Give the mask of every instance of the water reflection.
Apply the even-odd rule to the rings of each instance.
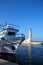
[[[31,45],[21,45],[17,50],[16,55],[17,59],[20,64],[21,65],[43,65],[43,45],[34,45],[36,44],[32,45],[32,47],[31,51],[33,51],[31,53],[32,57],[30,62],[30,47],[29,46]]]
[[[32,45],[32,64],[35,65],[40,65],[38,64],[43,65],[43,45]]]

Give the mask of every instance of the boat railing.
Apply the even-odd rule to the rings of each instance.
[[[19,30],[20,26],[16,25],[10,25],[12,24],[8,25],[2,25],[2,27],[0,27],[0,32],[3,30],[10,29],[8,30],[12,29],[13,30],[14,29]]]
[[[23,34],[15,34],[17,35],[12,35],[8,37],[10,38],[14,38],[18,37],[19,38],[20,37],[25,38],[25,35]]]
[[[16,37],[24,37],[25,39],[25,35],[21,33],[22,34],[16,34]]]
[[[6,39],[18,38],[21,37],[21,38],[25,38],[25,35],[23,34],[18,34],[14,35],[6,36]]]

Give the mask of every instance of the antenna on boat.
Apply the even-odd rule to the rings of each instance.
[[[9,24],[14,26],[21,27],[19,25]]]
[[[2,26],[4,30],[4,26],[3,24],[0,24],[0,28],[2,28]]]
[[[7,20],[5,23],[5,27],[7,24]]]
[[[4,25],[2,25],[4,30],[5,26],[6,28],[7,22],[6,20]]]

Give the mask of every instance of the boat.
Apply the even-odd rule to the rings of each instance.
[[[2,25],[0,23],[0,28],[3,27],[0,31],[0,57],[2,57],[6,58],[6,56],[15,55],[17,49],[25,39],[25,35],[23,33],[19,33],[19,30],[17,25],[8,24]],[[5,56],[4,57],[4,55],[5,55]]]

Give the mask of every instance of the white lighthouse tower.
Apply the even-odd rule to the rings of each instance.
[[[30,27],[29,32],[29,42],[32,42],[32,29]]]

